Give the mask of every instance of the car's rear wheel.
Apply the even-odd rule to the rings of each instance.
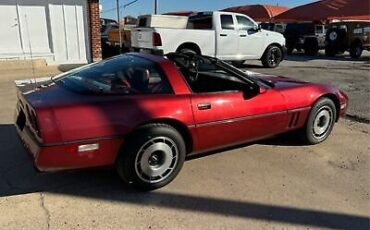
[[[311,110],[304,128],[301,131],[303,140],[307,144],[312,144],[310,145],[318,144],[326,140],[330,134],[334,126],[336,119],[336,107],[334,103],[331,99],[327,98],[320,98],[314,105]]]
[[[126,182],[141,190],[153,190],[164,186],[170,183],[177,175],[181,169],[185,158],[185,154],[186,150],[184,141],[180,133],[174,127],[164,124],[150,124],[141,127],[134,132],[134,134],[129,137],[116,163],[117,171],[121,178]]]
[[[263,56],[261,59],[263,66],[267,68],[276,68],[280,63],[283,59],[283,52],[281,48],[275,45],[272,45],[268,47]]]

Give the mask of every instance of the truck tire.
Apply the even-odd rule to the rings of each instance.
[[[336,55],[337,51],[335,50],[333,49],[335,48],[330,47],[326,47],[325,50],[325,55],[328,57],[334,57]]]
[[[243,66],[246,61],[247,60],[242,60],[238,61],[231,61],[231,64],[236,67],[243,67]]]
[[[279,47],[276,45],[270,45],[266,50],[264,54],[261,59],[262,65],[267,68],[277,68],[283,59],[283,50]]]
[[[189,48],[183,48],[179,50],[180,53],[195,54],[196,54],[198,53],[194,50]]]
[[[341,52],[339,51],[345,50],[347,49],[346,40],[347,35],[345,30],[341,29],[334,28],[327,30],[326,39],[326,43],[325,52],[326,56],[331,57],[335,56],[337,54]]]
[[[355,42],[351,45],[350,50],[350,56],[355,59],[357,59],[361,57],[363,50],[362,44],[359,42]]]
[[[316,39],[312,38],[309,38],[305,40],[304,47],[305,54],[308,55],[313,56],[317,55],[317,54],[319,50],[318,41]]]

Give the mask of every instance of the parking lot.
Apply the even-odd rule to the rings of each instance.
[[[13,116],[16,99],[13,81],[16,76],[4,76],[0,83],[0,144],[1,148],[0,175],[0,229],[191,229],[365,229],[369,229],[370,203],[370,144],[369,140],[370,96],[370,56],[367,52],[362,59],[354,61],[341,56],[331,60],[325,58],[323,54],[314,58],[297,55],[290,56],[276,69],[261,68],[259,62],[248,62],[243,68],[253,71],[269,74],[290,76],[298,79],[334,85],[349,94],[350,102],[347,119],[340,121],[335,127],[333,133],[326,142],[315,146],[303,146],[287,137],[280,137],[217,153],[205,157],[188,160],[180,174],[171,184],[161,189],[148,193],[141,193],[123,185],[112,169],[101,169],[48,173],[36,173],[16,136],[13,124]],[[28,78],[27,73],[16,78]],[[48,71],[37,75],[49,75]]]

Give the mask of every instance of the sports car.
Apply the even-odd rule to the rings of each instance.
[[[346,94],[338,89],[326,85],[310,83],[280,76],[267,76],[244,72],[218,59],[193,54],[171,53],[164,57],[154,56],[148,54],[128,53],[76,69],[54,77],[44,82],[18,86],[18,98],[15,121],[17,132],[38,171],[49,171],[106,166],[115,166],[120,177],[137,188],[145,190],[157,189],[170,183],[180,171],[186,157],[262,139],[288,132],[295,132],[307,144],[317,144],[323,142],[330,134],[335,123],[346,112],[348,101]]]

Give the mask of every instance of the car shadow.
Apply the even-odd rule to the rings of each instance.
[[[48,173],[37,173],[34,169],[30,160],[17,137],[16,131],[14,125],[0,125],[0,143],[1,149],[0,172],[0,197],[5,197],[9,196],[41,192],[87,198],[97,200],[104,200],[144,206],[164,207],[177,210],[194,211],[202,213],[211,213],[236,217],[299,225],[338,229],[368,229],[370,219],[365,216],[305,209],[252,202],[207,197],[195,195],[185,195],[168,192],[164,189],[146,193],[139,192],[131,188],[124,185],[116,174],[114,170],[108,168],[84,170],[79,170]]]

